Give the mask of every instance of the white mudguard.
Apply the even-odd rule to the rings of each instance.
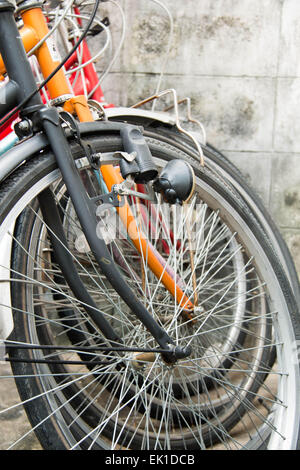
[[[11,249],[12,242],[12,238],[7,232],[3,237],[0,244],[0,312],[0,342],[8,337],[11,332],[13,328],[13,321],[11,307],[10,282],[9,283],[10,273]],[[14,227],[11,227],[12,233]]]

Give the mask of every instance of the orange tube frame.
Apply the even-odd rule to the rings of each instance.
[[[127,232],[137,251],[147,260],[147,264],[154,274],[158,278],[177,301],[182,308],[185,314],[189,317],[188,311],[193,309],[194,306],[181,289],[176,283],[172,276],[168,273],[158,259],[149,242],[142,232],[137,226],[135,218],[130,208],[129,204],[125,202],[124,206],[118,207],[117,210],[122,221],[127,228]],[[109,191],[111,191],[113,185],[121,183],[123,180],[118,171],[113,166],[107,165],[101,167],[102,175]]]
[[[165,269],[151,248],[151,244],[137,226],[135,219],[129,205],[125,200],[125,205],[117,209],[120,217],[127,229],[128,234],[137,250],[147,261],[147,265],[176,300],[183,310],[184,314],[191,318],[188,312],[192,312],[194,306],[178,285],[173,278]],[[21,13],[24,24],[24,27],[20,29],[20,33],[26,52],[28,52],[42,39],[47,35],[49,31],[45,17],[40,7],[35,7]],[[52,38],[46,40],[35,52],[43,77],[47,78],[60,63],[60,59],[56,56],[56,52],[53,48]],[[76,96],[67,100],[64,105],[64,109],[69,112],[76,115],[81,122],[88,122],[94,120],[84,96]],[[47,84],[47,87],[52,100],[61,96],[73,94],[67,78],[62,67]],[[123,181],[119,172],[111,165],[101,166],[102,175],[109,191],[111,191],[112,186]],[[3,61],[0,56],[0,74],[5,72]]]

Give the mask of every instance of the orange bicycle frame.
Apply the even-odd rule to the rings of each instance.
[[[160,261],[154,249],[137,225],[135,218],[126,199],[124,206],[117,208],[118,213],[127,230],[129,236],[138,252],[144,257],[150,269],[176,300],[184,313],[190,317],[189,312],[193,310],[194,306],[183,291],[176,283],[176,278],[166,271],[165,265]],[[73,96],[71,86],[62,67],[47,84],[48,91],[52,102],[62,102],[65,110],[76,115],[81,122],[90,122],[94,120],[89,108],[85,95]],[[21,13],[24,25],[20,30],[20,35],[26,52],[30,52],[49,32],[46,20],[41,7],[34,7]],[[51,37],[48,37],[34,52],[40,67],[42,74],[45,79],[54,71],[61,61]],[[110,192],[113,185],[121,183],[123,180],[119,172],[111,165],[105,165],[101,167],[101,171],[105,184]],[[5,68],[2,60],[0,56],[0,74],[5,74]]]

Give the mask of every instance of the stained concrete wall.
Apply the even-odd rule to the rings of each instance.
[[[180,97],[191,96],[194,116],[202,121],[206,128],[209,142],[221,149],[244,173],[261,196],[280,227],[296,260],[297,267],[300,273],[300,54],[300,0],[162,0],[172,13],[174,20],[174,37],[161,88],[177,88]],[[127,18],[127,34],[125,44],[112,72],[103,83],[107,98],[122,105],[130,105],[151,94],[155,91],[161,69],[169,35],[169,21],[165,11],[153,0],[121,0]],[[120,35],[115,6],[104,6],[110,10],[116,45]]]

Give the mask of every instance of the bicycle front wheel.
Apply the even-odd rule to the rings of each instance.
[[[186,318],[181,306],[149,269],[146,254],[140,254],[133,245],[115,209],[99,210],[99,236],[104,238],[116,264],[137,296],[178,345],[192,347],[192,355],[172,365],[165,363],[159,354],[141,354],[132,352],[141,348],[152,350],[156,343],[99,271],[85,238],[65,186],[51,154],[39,156],[20,168],[4,185],[1,192],[1,227],[4,232],[20,212],[14,233],[11,275],[14,279],[11,286],[15,325],[10,358],[20,395],[34,430],[44,448],[101,449],[183,449],[297,448],[299,432],[299,367],[297,353],[299,321],[295,304],[287,280],[268,240],[247,206],[230,185],[210,168],[198,168],[190,157],[174,145],[163,142],[152,135],[146,140],[160,170],[173,158],[184,158],[194,167],[196,176],[195,194],[186,207],[168,206],[158,197],[154,203],[135,198],[127,198],[136,222],[147,238],[148,242],[177,284],[196,305],[192,318]],[[36,198],[44,189],[53,191],[68,241],[68,249],[76,262],[78,273],[101,313],[105,316],[129,350],[121,352],[100,350],[108,343],[69,288],[56,261]],[[74,158],[80,162],[80,173],[91,196],[105,191],[101,175],[90,168],[81,151],[74,148]],[[120,139],[113,135],[100,138],[96,135],[88,137],[97,153],[122,150]]]

